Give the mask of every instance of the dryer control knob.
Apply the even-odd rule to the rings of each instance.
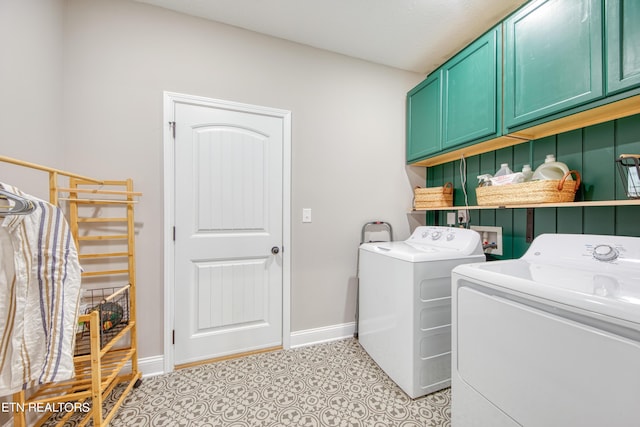
[[[603,244],[604,245],[599,245],[594,248],[593,253],[594,258],[601,261],[611,261],[617,259],[619,255],[618,251],[613,247],[609,245]]]

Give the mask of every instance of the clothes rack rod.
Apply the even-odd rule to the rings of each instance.
[[[112,240],[123,240],[128,239],[128,235],[93,235],[91,236],[79,236],[78,239],[80,241],[91,241]]]
[[[126,222],[127,218],[116,217],[108,218],[103,218],[99,217],[93,218],[94,217],[90,218],[78,218],[77,222],[80,223],[91,223],[112,222]]]
[[[98,259],[102,258],[119,257],[125,257],[129,256],[129,252],[115,252],[111,253],[107,253],[87,254],[79,254],[78,257],[80,259]]]
[[[129,204],[138,203],[137,201],[131,200],[119,200],[97,199],[87,199],[65,198],[58,198],[62,201],[67,201],[76,202],[80,204]]]
[[[20,160],[5,156],[0,156],[0,161],[17,165],[56,174],[80,179],[94,183],[103,184],[103,181],[87,177],[77,174],[58,169]]]
[[[108,270],[102,271],[88,272],[84,272],[80,275],[83,277],[91,277],[109,275],[114,275],[127,274],[128,270],[124,269],[122,270]]]
[[[58,192],[73,193],[80,193],[99,194],[122,195],[141,196],[142,192],[121,191],[113,190],[90,189],[70,188],[58,188]]]

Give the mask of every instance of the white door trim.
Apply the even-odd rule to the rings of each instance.
[[[175,259],[173,235],[175,190],[174,185],[175,165],[174,167],[173,129],[170,123],[174,121],[175,104],[182,103],[212,107],[230,109],[282,118],[284,126],[283,134],[283,270],[282,309],[283,313],[282,326],[282,344],[285,349],[290,348],[291,342],[290,326],[291,238],[291,218],[290,214],[291,200],[291,112],[284,110],[208,98],[164,91],[163,96],[163,109],[164,193],[163,211],[164,211],[163,237],[164,249],[164,372],[170,372],[174,371],[174,359],[173,336],[175,307],[174,306],[174,265]]]

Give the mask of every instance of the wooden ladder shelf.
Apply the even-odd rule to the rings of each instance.
[[[94,426],[107,426],[130,391],[141,383],[141,374],[138,369],[136,313],[135,235],[134,212],[135,198],[142,194],[133,190],[133,183],[131,179],[119,181],[97,181],[70,176],[68,188],[56,188],[56,192],[69,197],[57,197],[57,201],[68,203],[69,210],[68,221],[78,252],[78,256],[83,268],[82,279],[81,311],[76,336],[75,377],[67,381],[45,384],[27,397],[24,392],[16,393],[13,401],[23,406],[61,402],[75,402],[86,410],[77,425],[82,426],[92,421]],[[119,385],[125,388],[114,404],[106,413],[103,408],[104,399]],[[67,412],[56,417],[56,425],[62,426],[73,417],[78,416],[78,412]],[[25,411],[14,414],[14,425],[20,427],[28,425]],[[106,323],[107,307],[118,315],[114,322]],[[49,420],[54,413],[46,413],[34,424],[40,426]]]

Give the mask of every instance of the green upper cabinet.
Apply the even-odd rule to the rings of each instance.
[[[607,90],[608,94],[628,89],[634,86],[640,85],[640,0],[606,0],[605,12],[606,16],[607,78]]]
[[[442,127],[441,114],[442,92],[442,71],[438,70],[430,75],[421,83],[409,92],[407,96],[407,161],[410,162],[418,160],[441,150],[441,131]]]
[[[442,67],[443,77],[443,139],[442,150],[472,141],[490,137],[496,137],[501,129],[498,115],[501,98],[501,35],[502,27],[498,26],[478,39],[456,55]]]
[[[505,47],[504,124],[507,129],[589,102],[603,96],[602,0],[534,0],[504,21]]]

